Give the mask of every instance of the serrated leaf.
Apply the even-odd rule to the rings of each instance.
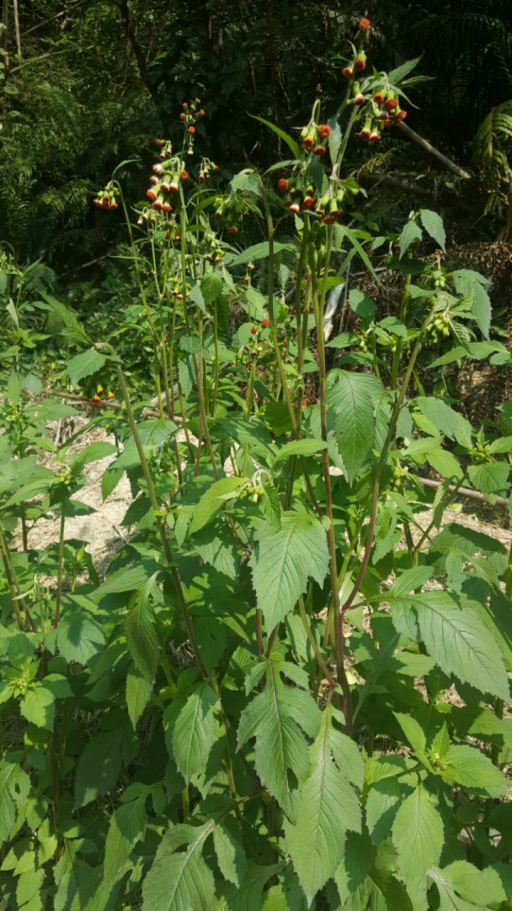
[[[420,56],[405,62],[388,73],[388,79],[391,85],[395,85],[408,75],[418,64],[422,58]]]
[[[237,477],[228,477],[215,482],[203,495],[195,508],[189,531],[191,535],[205,526],[222,508],[225,502],[236,497],[238,492],[246,483],[246,479]]]
[[[53,726],[55,714],[55,700],[52,692],[39,683],[36,683],[33,688],[28,690],[20,704],[20,710],[23,716],[31,723],[49,730],[53,730]]]
[[[334,874],[343,856],[346,830],[361,831],[361,811],[357,795],[349,783],[343,769],[338,768],[331,756],[330,735],[332,731],[331,713],[329,705],[325,710],[319,735],[310,749],[310,773],[300,788],[296,824],[286,826],[286,843],[301,885],[310,904],[317,893]]]
[[[392,830],[392,837],[399,853],[398,864],[406,883],[423,876],[430,866],[437,863],[440,857],[444,839],[442,819],[423,784],[419,784],[413,793],[403,801],[397,813]]]
[[[426,231],[438,244],[445,252],[446,236],[443,221],[439,214],[430,210],[422,209],[420,212],[421,223]]]
[[[101,626],[90,614],[83,610],[78,610],[74,607],[67,610],[61,619],[57,630],[56,641],[60,654],[69,662],[76,662],[85,665],[100,652],[104,644],[104,634]]]
[[[235,828],[229,818],[225,818],[216,825],[213,832],[214,846],[220,870],[224,878],[236,886],[240,886],[245,875],[247,864],[244,849],[237,836]]]
[[[105,845],[104,870],[104,880],[113,880],[119,875],[136,844],[143,839],[147,817],[145,805],[150,790],[150,786],[134,784],[127,791],[136,789],[139,793],[132,800],[123,803],[115,809],[111,816]],[[126,800],[127,792],[122,796]]]
[[[429,591],[413,595],[406,599],[410,610],[414,610],[422,638],[429,654],[446,674],[455,676],[463,682],[469,683],[483,693],[490,693],[509,702],[509,687],[500,649],[492,633],[472,606],[472,602],[466,602],[463,607],[446,591]]]
[[[432,422],[437,429],[452,440],[456,440],[462,445],[471,447],[472,441],[472,427],[469,421],[460,414],[454,410],[439,398],[425,396],[418,398],[415,403],[418,408],[427,419]]]
[[[404,227],[400,236],[400,251],[399,258],[402,259],[404,255],[413,242],[422,240],[422,232],[421,230],[414,220],[409,220]]]
[[[375,410],[374,399],[385,391],[380,380],[368,374],[331,370],[327,379],[326,399],[328,407],[333,414],[333,428],[349,483],[353,482],[358,472],[365,462],[371,450],[375,431]]]
[[[318,453],[327,448],[327,444],[323,440],[313,439],[301,439],[299,440],[294,440],[281,447],[274,461],[274,466],[280,461],[294,455],[310,456]]]
[[[115,784],[121,770],[121,742],[123,735],[123,731],[119,729],[98,734],[85,746],[81,754],[77,768],[75,787],[75,798],[74,809],[79,809],[97,798],[106,794]]]
[[[461,787],[470,789],[484,796],[495,798],[504,797],[508,791],[508,782],[497,767],[493,765],[489,758],[478,749],[467,745],[451,745],[444,758],[443,776],[445,780],[458,783]]]
[[[278,492],[275,487],[268,485],[264,485],[262,493],[259,502],[260,508],[267,522],[275,529],[281,529],[281,506]]]
[[[132,600],[125,620],[124,627],[128,650],[138,671],[148,683],[152,684],[159,662],[159,642],[155,624],[155,618],[151,600],[156,588],[156,578],[159,572],[155,572],[140,591],[138,591]]]
[[[430,466],[444,478],[448,479],[463,480],[464,473],[456,457],[450,452],[440,447],[435,447],[425,455]]]
[[[288,773],[290,768],[299,784],[307,777],[309,769],[308,748],[302,730],[312,736],[316,736],[319,728],[320,715],[316,705],[310,695],[299,689],[293,689],[284,685],[272,660],[268,665],[265,689],[254,698],[242,712],[238,732],[238,749],[242,748],[249,739],[255,737],[255,767],[262,784],[266,785],[289,818],[293,813],[293,795]]]
[[[200,853],[205,834],[205,826],[198,831],[197,839],[189,844],[186,851],[174,852],[173,830],[166,832],[160,844],[153,864],[143,883],[143,896],[142,911],[197,911],[212,911],[212,898],[215,893],[214,877]]]
[[[449,907],[460,909],[460,899],[470,902],[472,906],[484,907],[488,908],[490,903],[497,904],[508,899],[498,872],[491,867],[480,870],[466,861],[458,860],[441,869],[435,866],[429,873],[439,889],[441,897],[449,897]]]
[[[251,246],[230,260],[230,266],[235,265],[239,265],[269,257],[269,244],[267,241]],[[296,250],[295,245],[277,242],[274,242],[273,247],[274,254],[278,253],[282,251],[295,252]]]
[[[256,592],[258,605],[263,611],[266,627],[269,632],[293,609],[299,597],[306,592],[308,578],[312,576],[322,586],[328,570],[329,556],[325,530],[318,518],[304,513],[288,513],[282,517],[280,531],[259,519],[255,524],[255,545],[249,562],[252,569],[253,586]]]
[[[400,785],[396,778],[391,777],[375,782],[369,791],[366,804],[366,820],[372,842],[375,846],[388,837],[399,806],[402,798]]]
[[[128,713],[134,730],[151,696],[152,690],[152,683],[141,673],[139,669],[132,664],[127,673],[126,680],[126,697]]]
[[[223,285],[221,277],[218,272],[211,271],[213,272],[208,272],[202,277],[200,286],[203,299],[207,304],[211,303],[217,299],[221,293]]]
[[[507,462],[492,462],[479,465],[471,465],[468,469],[468,475],[473,486],[478,490],[486,494],[505,493],[508,487],[510,472],[510,467]]]
[[[174,726],[172,738],[173,753],[179,770],[187,783],[196,774],[202,770],[215,739],[215,714],[214,710],[218,704],[218,698],[208,683],[204,682],[189,697],[186,703],[180,711]]]
[[[83,379],[96,373],[107,363],[108,357],[100,352],[96,349],[90,349],[75,356],[68,361],[67,368],[68,374],[73,385],[77,384]]]

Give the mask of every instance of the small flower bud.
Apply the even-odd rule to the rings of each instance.
[[[343,75],[345,79],[349,80],[353,79],[354,73],[353,74],[353,69],[350,67],[346,67],[342,69],[342,75]]]
[[[354,100],[354,104],[358,106],[360,106],[366,103],[366,96],[361,93],[359,93],[355,96]]]
[[[394,111],[397,106],[397,100],[393,97],[386,100],[385,105],[385,109],[389,112]]]
[[[257,327],[256,326],[252,326],[251,329],[251,333],[252,335],[256,335],[258,331]]]
[[[319,127],[319,134],[322,140],[330,136],[331,130],[330,126],[327,124],[321,124]]]
[[[359,28],[363,31],[367,31],[370,27],[371,24],[369,20],[369,19],[365,18],[365,17],[360,20],[359,24]]]
[[[360,54],[356,59],[354,63],[354,69],[358,72],[364,71],[366,64],[366,57],[364,54]]]
[[[269,325],[269,321],[267,318],[263,318],[265,319],[262,319],[262,323],[261,324],[263,328],[265,328]]]
[[[288,191],[289,187],[289,184],[287,180],[288,179],[282,178],[278,180],[277,187],[279,193],[283,195],[284,194]]]

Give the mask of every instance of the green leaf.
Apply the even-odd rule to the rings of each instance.
[[[457,293],[471,300],[471,313],[485,338],[489,338],[489,333],[491,321],[491,303],[484,286],[488,283],[486,279],[478,273],[471,270],[462,269],[451,273]]]
[[[235,265],[239,265],[269,257],[269,243],[266,241],[247,248],[242,252],[229,261],[230,266]],[[296,252],[296,247],[289,243],[274,242],[273,247],[274,254],[284,251],[291,252]]]
[[[152,684],[158,666],[160,653],[159,642],[155,624],[155,618],[151,599],[155,595],[157,571],[136,594],[132,600],[124,625],[127,647],[136,667],[145,680]]]
[[[422,58],[421,56],[407,61],[388,73],[388,79],[391,85],[396,85],[410,73],[418,64]]]
[[[53,694],[40,683],[35,683],[32,689],[28,690],[25,696],[21,701],[20,706],[20,710],[23,716],[31,723],[49,730],[53,730],[54,719],[55,715],[55,702]]]
[[[105,846],[104,869],[104,880],[115,880],[123,870],[131,852],[137,843],[143,839],[147,817],[145,805],[148,796],[151,791],[151,786],[135,783],[128,788],[121,798],[123,802],[114,811],[111,816]],[[133,795],[133,799],[128,799]]]
[[[408,335],[407,329],[404,323],[396,317],[389,316],[381,320],[378,324],[378,326],[404,339],[407,339]]]
[[[141,673],[139,669],[132,664],[127,673],[126,680],[126,697],[128,713],[134,730],[152,694],[152,683]]]
[[[429,465],[445,479],[450,479],[463,480],[464,473],[456,457],[450,452],[445,450],[441,447],[435,447],[432,451],[428,452],[426,457]]]
[[[503,353],[509,356],[509,352],[502,343],[496,342],[470,342],[466,348],[462,346],[457,346],[428,365],[428,369],[430,369],[452,363],[456,361],[468,358],[475,360],[481,360],[496,352]]]
[[[191,535],[205,526],[222,508],[225,502],[229,500],[237,497],[238,493],[246,482],[246,479],[238,477],[228,477],[215,482],[202,496],[194,511],[191,524],[189,531]]]
[[[100,352],[96,349],[90,349],[75,356],[68,361],[67,370],[72,384],[75,385],[81,380],[96,373],[107,363],[108,357]]]
[[[461,786],[481,795],[496,798],[504,797],[508,791],[508,782],[497,767],[493,765],[489,758],[478,749],[467,745],[452,745],[444,758],[443,778],[447,781],[455,782]]]
[[[452,440],[456,440],[462,445],[470,447],[472,443],[472,427],[469,421],[460,414],[454,410],[439,398],[425,396],[416,399],[415,404],[425,417],[441,432]]]
[[[439,860],[444,840],[442,819],[423,784],[419,784],[413,793],[403,801],[397,813],[392,829],[392,837],[399,853],[398,861],[399,867],[406,883],[422,877],[431,865],[436,864]]]
[[[274,528],[279,530],[281,527],[281,515],[280,500],[278,492],[272,485],[264,485],[259,504],[261,510],[267,522]]]
[[[173,728],[172,739],[173,753],[179,770],[187,782],[203,769],[215,739],[215,710],[218,705],[218,698],[208,683],[204,682],[192,694],[180,711]]]
[[[371,450],[375,432],[375,410],[374,399],[385,391],[380,380],[368,374],[331,370],[327,379],[326,399],[328,407],[334,413],[333,428],[348,480],[352,484],[358,472],[365,462]]]
[[[310,904],[317,893],[334,874],[343,856],[346,830],[361,832],[361,812],[358,797],[348,781],[345,766],[339,768],[332,759],[331,740],[332,732],[331,705],[325,710],[319,735],[310,749],[310,773],[301,786],[295,825],[286,825],[286,843],[301,885]]]
[[[426,736],[420,724],[410,715],[393,712],[394,716],[401,727],[410,745],[413,749],[418,759],[431,771],[431,766],[426,754]]]
[[[269,128],[285,142],[290,149],[297,160],[301,160],[301,152],[297,143],[284,131],[272,123],[256,115],[249,115],[254,119],[262,123]]]
[[[75,797],[74,810],[79,809],[94,800],[106,794],[115,785],[121,770],[121,740],[123,736],[123,729],[118,729],[98,734],[86,745],[81,754],[78,762],[75,785]]]
[[[409,220],[404,227],[400,236],[400,251],[399,258],[402,259],[407,250],[414,241],[422,241],[422,232],[414,220]]]
[[[299,783],[305,780],[309,771],[308,748],[301,729],[310,736],[315,737],[319,731],[320,713],[311,696],[299,688],[295,689],[286,686],[282,683],[276,663],[272,660],[268,663],[265,689],[254,698],[242,712],[238,732],[238,749],[242,748],[249,739],[256,737],[254,756],[256,771],[263,785],[267,786],[288,817],[293,816],[294,796],[288,773],[289,768]]]
[[[505,493],[508,487],[510,472],[510,465],[506,462],[492,462],[480,465],[471,465],[468,469],[468,475],[473,486],[478,490],[486,494]]]
[[[492,633],[472,606],[472,602],[465,602],[463,608],[450,593],[442,591],[430,591],[409,596],[408,603],[415,611],[421,635],[429,653],[446,674],[453,675],[484,693],[490,693],[509,702],[509,687],[500,649]]]
[[[57,630],[56,641],[60,654],[69,662],[76,662],[85,665],[100,652],[104,644],[104,636],[102,628],[90,614],[73,606],[65,612],[61,619]]]
[[[445,252],[446,236],[443,221],[441,217],[435,212],[430,210],[422,209],[420,212],[421,223],[426,231],[437,243]]]
[[[395,580],[389,591],[391,595],[398,597],[403,594],[408,593],[417,588],[421,588],[424,584],[432,578],[433,574],[432,568],[428,566],[417,566],[406,570]]]
[[[372,842],[375,846],[388,837],[399,806],[401,803],[402,797],[400,785],[396,778],[390,777],[375,782],[369,791],[366,804],[366,820]]]
[[[282,518],[279,530],[260,520],[255,521],[255,543],[249,563],[252,570],[253,586],[256,592],[258,605],[263,611],[267,632],[271,631],[294,607],[299,597],[306,592],[308,579],[311,575],[321,587],[328,571],[329,559],[325,529],[317,517],[301,513],[287,513]]]
[[[499,873],[491,867],[480,870],[466,861],[458,860],[441,869],[435,866],[428,872],[440,891],[440,897],[449,899],[447,907],[457,909],[463,908],[461,901],[469,902],[473,907],[489,908],[491,904],[498,906],[501,902],[507,902],[508,896],[505,891]]]
[[[214,846],[220,870],[224,878],[238,887],[242,884],[247,865],[244,849],[239,840],[237,831],[230,818],[226,818],[216,824],[213,832]]]
[[[153,864],[143,883],[143,895],[142,911],[212,911],[212,900],[215,893],[215,884],[213,875],[203,858],[201,852],[206,827],[201,827],[195,840],[188,846],[187,850],[174,853],[174,830],[168,830],[161,841]]]
[[[298,440],[294,440],[281,447],[274,461],[274,466],[280,461],[294,455],[299,455],[308,456],[316,454],[327,448],[327,444],[323,440],[315,439],[302,439]]]
[[[195,534],[193,542],[195,549],[203,561],[213,566],[216,570],[232,579],[236,579],[239,568],[239,564],[237,544],[232,531],[222,519],[218,519],[210,526],[202,529]]]
[[[204,300],[207,304],[211,303],[217,299],[221,293],[223,285],[221,277],[218,272],[206,272],[201,281],[201,292]]]

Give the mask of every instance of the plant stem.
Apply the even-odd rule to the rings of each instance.
[[[4,533],[3,528],[0,521],[0,547],[6,575],[13,605],[13,609],[19,628],[22,629],[23,625],[22,617],[18,605],[20,604],[25,614],[27,620],[32,631],[35,632],[36,628],[26,601],[21,595],[21,590],[15,569]]]
[[[136,425],[122,368],[118,366],[117,372],[127,412],[127,418],[137,449],[151,504],[154,511],[160,537],[177,595],[179,608],[198,666],[203,677],[211,683],[211,679],[203,661],[195,638],[194,629],[188,610],[180,578],[174,562],[171,548],[167,537],[164,519],[160,512],[149,468]]]
[[[305,632],[313,650],[320,668],[322,672],[332,688],[337,687],[337,681],[334,680],[323,658],[316,640],[311,630],[307,617],[303,595],[299,599],[299,610]]]
[[[55,613],[53,626],[54,630],[58,626],[60,615],[62,592],[63,569],[64,557],[64,538],[65,522],[66,498],[64,498],[61,507],[59,530],[58,559],[58,567],[57,584]]]

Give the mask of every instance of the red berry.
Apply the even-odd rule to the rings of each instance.
[[[367,31],[370,27],[371,23],[370,22],[367,18],[362,18],[359,23],[359,28],[362,30]]]
[[[303,202],[302,206],[303,210],[310,210],[314,208],[316,201],[314,198],[310,197],[306,197]]]
[[[182,107],[185,111],[188,107],[188,106],[187,102],[184,102],[182,103]]]
[[[351,80],[354,76],[352,68],[348,67],[346,67],[342,69],[342,74],[347,80]]]
[[[384,95],[382,92],[378,92],[374,95],[374,99],[373,99],[376,104],[382,104],[384,101]]]
[[[319,127],[319,134],[322,139],[329,137],[331,130],[330,126],[326,124],[321,124]]]
[[[395,125],[405,120],[407,116],[407,111],[403,110],[400,110],[395,114],[393,122],[394,124]]]
[[[389,98],[385,103],[385,109],[390,112],[394,110],[397,106],[397,100],[394,98]]]
[[[288,190],[289,187],[288,180],[284,178],[282,178],[278,180],[277,187],[279,193],[281,194],[285,194]]]
[[[204,116],[205,114],[205,113],[204,109],[200,109],[198,113],[199,113],[199,116]]]
[[[366,96],[361,93],[359,93],[355,96],[354,100],[354,104],[359,106],[365,104],[367,99],[366,100]]]
[[[363,128],[359,133],[359,138],[365,141],[369,140],[371,135],[371,131],[367,128]]]
[[[152,201],[155,201],[157,198],[157,194],[152,188],[148,189],[146,194],[148,198]]]
[[[182,170],[180,174],[180,176],[182,180],[186,180],[189,178],[189,174],[186,170]]]
[[[262,327],[265,328],[269,325],[269,320],[265,318],[263,319],[262,320]]]
[[[326,147],[322,145],[319,145],[314,148],[313,153],[314,155],[318,156],[323,155],[326,151]]]
[[[303,140],[302,144],[304,149],[307,151],[310,151],[314,144],[314,138],[310,136],[306,136]]]
[[[228,233],[233,233],[233,234],[238,232],[238,228],[235,226],[229,226],[225,228]]]
[[[188,133],[190,134],[194,134],[195,132],[195,127],[193,126],[189,126],[188,129]]]
[[[180,115],[180,119],[184,121],[186,120],[187,116],[185,113],[181,113]]]
[[[251,333],[252,335],[256,335],[258,331],[257,327],[256,326],[252,326],[251,329]]]
[[[302,407],[307,407],[308,403],[306,398],[303,398],[302,401]]]
[[[365,68],[366,64],[366,62],[364,58],[359,57],[355,60],[354,65],[354,69],[357,71],[361,71]]]

